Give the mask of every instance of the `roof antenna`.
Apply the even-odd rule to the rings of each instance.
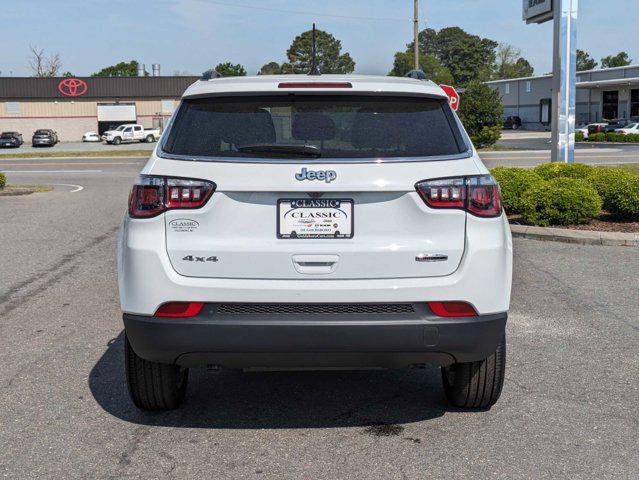
[[[317,76],[321,75],[320,70],[316,62],[316,32],[315,23],[313,23],[312,30],[312,49],[311,66],[308,75]]]

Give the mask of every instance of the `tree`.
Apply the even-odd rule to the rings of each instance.
[[[47,56],[44,49],[41,49],[37,47],[30,46],[31,54],[29,61],[33,77],[57,77],[62,66],[59,53],[58,53]]]
[[[98,72],[91,75],[94,77],[133,77],[138,75],[139,62],[135,60],[131,60],[130,62],[121,62],[117,64],[104,68]],[[144,76],[149,76],[148,72],[145,71]]]
[[[499,43],[496,54],[496,61],[494,78],[497,79],[519,78],[532,76],[534,73],[534,69],[531,65],[525,58],[521,57],[521,51],[514,46],[504,43]]]
[[[438,59],[431,55],[427,55],[419,54],[419,67],[426,73],[427,78],[438,84],[452,84],[453,78],[449,70],[440,63]],[[414,55],[411,50],[406,52],[396,52],[393,67],[388,76],[405,76],[410,70],[414,69]]]
[[[277,62],[273,61],[262,66],[258,73],[258,75],[274,75],[281,74],[282,72],[282,66],[280,66]]]
[[[223,63],[219,63],[214,69],[224,77],[229,77],[246,76],[247,73],[244,67],[240,64],[233,64],[230,62]]]
[[[500,138],[502,125],[503,108],[498,90],[492,88],[479,80],[470,81],[465,90],[460,96],[459,117],[476,147],[480,148],[492,145]]]
[[[576,67],[577,71],[583,71],[592,70],[596,68],[598,64],[588,53],[582,50],[577,49],[576,54]]]
[[[356,64],[348,53],[341,53],[341,42],[332,35],[322,30],[316,30],[316,62],[321,72],[326,74],[337,73],[353,73]],[[289,62],[282,65],[283,73],[306,73],[310,72],[312,52],[312,29],[304,32],[296,37],[287,51],[287,55]]]
[[[75,76],[72,72],[68,71],[67,71],[61,75],[63,76],[61,77],[72,78],[70,77],[75,77]]]
[[[607,56],[601,59],[602,68],[609,68],[620,67],[629,65],[632,61],[629,56],[624,50],[616,55]]]
[[[495,50],[498,44],[492,40],[469,34],[459,27],[448,27],[437,32],[432,29],[423,30],[418,37],[419,49],[421,53],[434,55],[451,73],[456,86],[464,86],[474,80],[489,80],[492,74],[496,57]],[[407,44],[408,50],[412,50],[414,43]]]

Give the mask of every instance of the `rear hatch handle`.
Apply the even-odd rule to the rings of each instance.
[[[301,274],[318,275],[323,275],[333,273],[335,270],[339,259],[339,255],[319,255],[314,254],[310,255],[293,255],[292,259],[296,271]]]

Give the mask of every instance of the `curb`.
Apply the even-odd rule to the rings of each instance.
[[[512,237],[541,240],[544,241],[553,241],[576,244],[593,245],[618,246],[639,247],[639,233],[605,232],[552,228],[529,226],[515,225],[511,225]]]

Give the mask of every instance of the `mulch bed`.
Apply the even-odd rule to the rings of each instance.
[[[616,219],[608,214],[604,213],[599,217],[591,221],[589,224],[571,225],[566,225],[550,226],[554,228],[562,228],[576,230],[581,230],[605,232],[639,233],[639,221],[625,221]],[[516,225],[529,225],[518,215],[509,215],[509,223]]]
[[[12,196],[27,195],[31,194],[35,192],[36,191],[28,188],[17,188],[7,187],[3,189],[0,189],[0,197],[3,196]]]

